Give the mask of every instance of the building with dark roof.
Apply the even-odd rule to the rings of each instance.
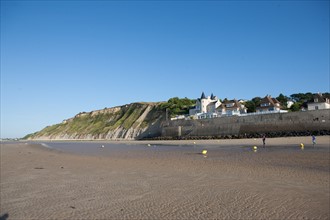
[[[214,96],[213,93],[209,96],[206,97],[204,92],[202,92],[201,98],[197,99],[195,108],[190,109],[189,111],[189,115],[200,119],[203,118],[210,118],[217,117],[217,115],[216,108],[221,105],[221,103],[217,96]]]
[[[318,93],[313,95],[313,100],[307,103],[307,109],[310,110],[328,109],[330,109],[330,97],[321,93]]]

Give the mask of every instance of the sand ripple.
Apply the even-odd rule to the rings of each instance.
[[[10,219],[329,219],[329,160],[328,147],[321,151],[260,151],[256,153],[247,150],[239,152],[209,150],[207,159],[193,150],[189,152],[153,152],[142,154],[129,154],[118,157],[92,157],[61,153],[51,149],[22,144],[10,145],[1,144],[1,216],[7,213]]]

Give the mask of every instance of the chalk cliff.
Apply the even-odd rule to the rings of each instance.
[[[80,139],[90,140],[93,139],[101,139],[118,140],[122,139],[129,140],[147,138],[153,136],[159,136],[161,132],[161,126],[165,119],[165,110],[161,108],[161,102],[157,103],[134,103],[122,106],[110,108],[89,112],[83,112],[78,114],[72,118],[65,120],[61,123],[46,127],[40,131],[26,136],[25,138],[31,140],[57,140]]]

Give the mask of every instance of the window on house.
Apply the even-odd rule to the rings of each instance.
[[[318,102],[318,98],[316,98],[315,97],[314,102]]]
[[[315,110],[318,110],[320,108],[317,106],[315,106]]]
[[[261,106],[262,107],[269,106],[271,104],[269,103],[261,103],[260,107]]]

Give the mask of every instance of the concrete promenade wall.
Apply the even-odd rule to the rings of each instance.
[[[170,121],[168,125],[163,126],[162,131],[162,137],[180,137],[185,138],[194,137],[213,136],[217,137],[233,135],[239,136],[260,133],[258,134],[267,133],[309,132],[316,131],[330,131],[330,109],[318,110],[299,112],[279,113],[256,115],[238,116],[222,117],[210,119],[188,120],[182,120]]]

